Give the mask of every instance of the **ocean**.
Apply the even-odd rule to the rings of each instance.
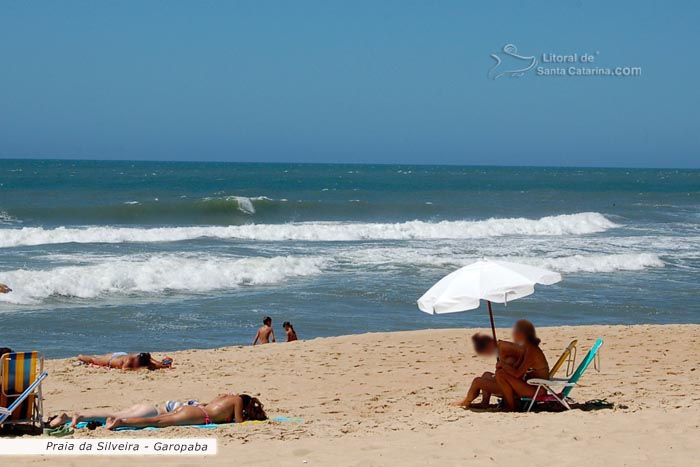
[[[535,295],[494,308],[497,326],[508,326],[523,316],[540,325],[667,323],[700,323],[700,170],[664,170],[368,165],[340,165],[4,160],[0,169],[0,281],[14,290],[0,296],[0,346],[43,350],[50,357],[117,351],[165,351],[251,343],[264,315],[271,315],[278,339],[283,339],[282,321],[292,321],[301,339],[356,333],[448,327],[489,327],[485,309],[433,317],[418,311],[415,301],[442,276],[481,257],[533,264],[561,272],[564,278],[558,285],[537,288]]]

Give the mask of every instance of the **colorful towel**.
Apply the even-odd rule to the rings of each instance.
[[[205,429],[212,429],[236,424],[234,423],[218,424],[186,425],[182,427]],[[291,423],[299,423],[303,422],[303,419],[290,417],[273,417],[268,420],[269,421]],[[114,431],[132,431],[139,430],[139,428],[127,427],[121,427]],[[77,424],[77,429],[82,429],[87,428],[88,422],[81,422]],[[265,421],[247,421],[242,424],[252,424],[265,423]],[[157,430],[160,428],[154,427],[147,427],[143,430]],[[69,421],[66,425],[70,425]]]

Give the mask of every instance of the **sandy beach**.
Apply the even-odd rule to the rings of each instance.
[[[220,451],[216,458],[177,457],[148,458],[148,464],[165,465],[280,465],[513,465],[524,461],[529,465],[697,465],[700,454],[700,361],[700,325],[551,327],[538,329],[548,358],[553,362],[572,338],[579,338],[579,360],[598,336],[604,338],[601,372],[589,369],[571,395],[579,402],[603,398],[615,404],[615,409],[524,414],[467,411],[449,404],[464,395],[472,377],[492,368],[494,362],[474,355],[468,338],[476,329],[444,330],[364,334],[254,347],[240,347],[172,352],[174,370],[126,372],[72,366],[69,359],[47,361],[50,376],[44,387],[46,414],[54,414],[79,408],[121,408],[135,402],[193,398],[206,401],[222,392],[258,394],[270,416],[302,417],[303,422],[270,422],[223,427],[212,430],[185,428],[113,433],[103,429],[77,431],[74,437],[217,437]],[[88,465],[96,458],[35,458],[22,458],[23,464]],[[120,464],[126,458],[100,458],[98,462]]]

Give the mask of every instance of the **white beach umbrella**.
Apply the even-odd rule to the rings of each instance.
[[[561,274],[532,266],[501,261],[481,260],[461,268],[445,276],[426,292],[417,302],[420,310],[430,314],[439,314],[465,311],[478,308],[482,299],[487,301],[493,336],[496,339],[491,302],[504,303],[533,294],[535,284],[550,285],[561,281]]]

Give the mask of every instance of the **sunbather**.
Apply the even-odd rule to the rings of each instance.
[[[496,341],[490,336],[481,334],[476,334],[472,336],[472,341],[477,354],[483,356],[493,356],[498,355],[500,361],[515,367],[522,358],[524,353],[523,348],[515,343],[501,340],[496,345]],[[497,385],[494,372],[485,372],[481,376],[475,377],[465,398],[456,402],[455,405],[465,407],[486,408],[490,405],[490,401],[492,394],[500,395],[499,387]],[[473,404],[473,401],[481,394],[482,398],[480,404]]]
[[[150,353],[146,352],[135,354],[128,354],[124,352],[115,352],[99,356],[90,356],[78,355],[78,360],[84,363],[111,368],[129,370],[133,370],[142,368],[146,368],[150,370],[169,368],[172,362],[168,359],[159,362],[153,359]]]
[[[524,352],[521,360],[515,365],[510,365],[502,361],[498,362],[495,378],[499,391],[503,398],[504,410],[513,411],[516,407],[516,398],[533,397],[536,389],[533,385],[527,383],[527,379],[536,378],[548,379],[549,375],[549,366],[546,358],[539,346],[540,340],[536,335],[535,326],[527,320],[518,320],[513,330],[514,341],[523,348]]]
[[[107,417],[105,427],[111,430],[121,427],[132,427],[136,428],[180,426],[187,425],[216,424],[235,422],[240,423],[251,420],[267,420],[263,405],[257,398],[246,395],[221,394],[208,403],[191,405],[183,404],[171,411],[148,416],[132,416],[135,414],[114,414],[114,416]]]

